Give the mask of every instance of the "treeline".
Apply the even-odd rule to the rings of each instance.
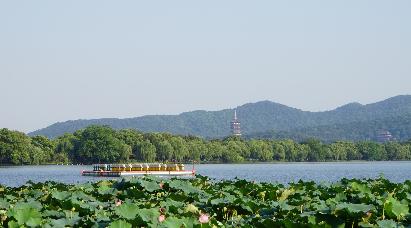
[[[8,130],[4,128],[0,130],[0,164],[28,164],[71,163],[89,164],[94,163],[110,163],[134,161],[151,162],[159,161],[164,162],[171,161],[186,162],[191,160],[206,162],[222,162],[231,163],[249,161],[283,161],[300,162],[360,160],[378,161],[385,160],[411,160],[411,141],[402,143],[392,142],[384,144],[368,141],[359,142],[341,141],[327,144],[315,139],[310,139],[300,143],[290,140],[246,140],[236,137],[231,137],[221,140],[205,140],[201,138],[192,136],[180,136],[167,133],[143,133],[132,129],[115,130],[107,126],[98,126],[94,125],[77,131],[72,134],[67,134],[51,140],[43,136],[30,137],[21,132]]]
[[[263,132],[250,133],[244,137],[252,140],[252,138],[267,139],[292,139],[296,141],[304,141],[310,138],[317,138],[324,142],[331,143],[337,140],[360,141],[378,141],[378,132],[381,130],[387,130],[399,141],[405,141],[411,138],[411,115],[405,115],[401,116],[398,116],[381,119],[377,119],[350,123],[315,126],[303,128],[297,128],[285,131],[280,131],[274,130]]]

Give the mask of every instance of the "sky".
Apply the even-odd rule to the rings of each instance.
[[[0,1],[0,127],[29,132],[60,121],[109,117],[123,118],[154,114],[174,114],[194,110],[217,110],[236,107],[245,103],[269,100],[304,110],[313,111],[330,110],[349,102],[372,103],[400,94],[411,94],[411,1],[351,0],[330,1],[326,0],[254,1],[229,0],[185,1],[131,1],[81,0],[60,1],[50,0],[26,1]]]

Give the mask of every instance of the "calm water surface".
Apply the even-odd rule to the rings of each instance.
[[[232,179],[236,177],[243,179],[268,182],[276,182],[285,183],[294,182],[300,180],[312,180],[318,182],[332,182],[337,181],[342,178],[374,178],[383,175],[390,180],[396,182],[402,182],[406,180],[411,180],[411,162],[329,162],[325,163],[281,163],[259,164],[206,164],[196,165],[197,174],[205,175],[218,180],[225,179]],[[92,166],[13,166],[9,167],[0,167],[0,184],[11,186],[21,186],[29,180],[36,182],[42,182],[50,180],[68,183],[77,183],[91,181],[101,180],[101,177],[84,177],[80,175],[81,170],[91,170]],[[191,169],[191,164],[185,167]]]

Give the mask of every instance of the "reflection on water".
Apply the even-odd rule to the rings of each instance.
[[[205,175],[218,180],[225,179],[232,179],[236,177],[243,179],[267,182],[276,182],[285,183],[294,182],[300,180],[313,180],[317,182],[333,182],[343,178],[374,178],[382,175],[392,181],[397,182],[402,182],[406,180],[411,180],[411,162],[329,162],[325,163],[281,163],[259,164],[206,164],[196,165],[197,174]],[[81,170],[91,170],[92,166],[13,166],[9,167],[0,167],[0,184],[11,186],[19,186],[25,183],[29,180],[36,182],[43,182],[48,180],[69,183],[77,183],[91,181],[101,180],[101,177],[84,177],[80,175]],[[191,165],[187,165],[186,168],[191,168]]]

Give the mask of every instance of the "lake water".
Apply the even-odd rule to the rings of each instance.
[[[342,178],[374,178],[382,175],[392,181],[397,182],[402,182],[406,180],[411,180],[411,162],[337,162],[315,163],[280,163],[258,164],[204,164],[196,165],[197,174],[205,175],[218,180],[225,179],[232,179],[236,177],[243,179],[267,182],[274,182],[285,183],[294,182],[300,180],[313,180],[317,182],[332,182],[340,180]],[[101,180],[101,177],[85,177],[80,175],[81,170],[91,170],[92,166],[51,166],[20,166],[0,167],[0,184],[10,186],[21,186],[29,180],[36,182],[42,182],[50,180],[68,183],[77,183],[91,181]],[[186,169],[191,169],[191,165],[186,165]]]

